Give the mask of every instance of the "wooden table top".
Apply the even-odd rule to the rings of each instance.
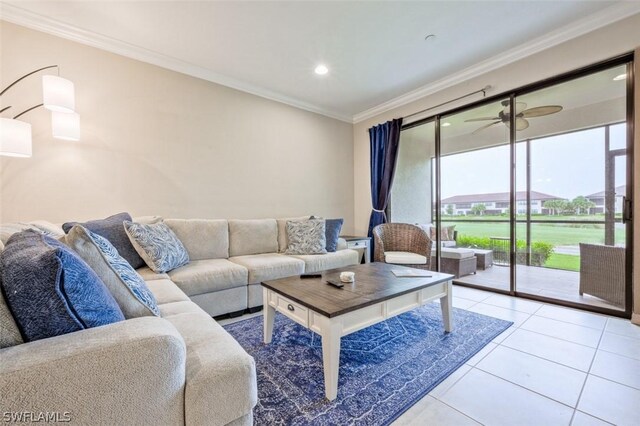
[[[322,278],[302,278],[295,276],[263,282],[263,286],[327,317],[334,317],[411,292],[443,282],[451,280],[453,275],[434,272],[430,272],[431,277],[397,277],[390,271],[401,269],[413,269],[397,265],[376,262],[372,263],[351,266],[322,272]],[[340,289],[326,283],[327,279],[339,280],[340,272],[351,271],[355,273],[355,283],[344,283],[344,287]]]

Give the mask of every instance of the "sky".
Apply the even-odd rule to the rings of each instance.
[[[571,200],[580,194],[584,196],[604,190],[604,127],[562,135],[533,140],[531,144],[532,190]],[[442,198],[459,195],[499,192],[509,192],[510,181],[509,174],[509,144],[499,147],[484,149],[442,157]],[[517,174],[516,185],[518,191],[526,190],[526,170],[525,143],[519,143],[516,148]],[[611,150],[625,147],[625,125],[621,124],[611,128]],[[616,161],[616,186],[624,185],[626,181],[626,164],[623,156]]]

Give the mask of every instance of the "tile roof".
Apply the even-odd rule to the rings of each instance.
[[[460,195],[449,197],[442,200],[441,204],[471,203],[488,202],[510,202],[510,192],[503,192],[501,193],[492,193],[478,194]],[[541,200],[545,201],[548,200],[563,199],[563,198],[535,191],[531,191],[531,200]],[[516,200],[526,200],[526,191],[518,191],[516,194]]]
[[[615,188],[615,191],[616,195],[622,196],[626,194],[626,185],[622,185]],[[605,194],[605,191],[601,191],[596,193],[592,194],[586,196],[586,198],[604,198]]]

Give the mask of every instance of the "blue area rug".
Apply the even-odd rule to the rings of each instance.
[[[444,333],[440,308],[435,302],[341,338],[338,396],[332,403],[325,399],[321,343],[321,337],[280,314],[276,315],[272,344],[263,344],[263,317],[255,317],[225,326],[227,330],[256,361],[259,401],[254,411],[254,420],[256,425],[345,425],[349,424],[384,425],[392,422],[509,326],[510,322],[454,308],[454,332]]]

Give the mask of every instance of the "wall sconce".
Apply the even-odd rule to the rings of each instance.
[[[17,119],[23,115],[42,106],[48,110],[52,111],[52,133],[54,138],[78,141],[80,137],[79,116],[75,111],[75,96],[73,83],[59,76],[51,75],[44,75],[42,79],[43,85],[43,103],[31,107],[10,118],[0,118],[0,155],[19,157],[31,157],[32,151],[32,145],[31,124]],[[55,68],[59,69],[59,65],[51,65],[33,71],[17,79],[0,92],[0,97],[20,81],[34,74],[47,69]],[[8,106],[0,110],[0,114],[12,107]]]

